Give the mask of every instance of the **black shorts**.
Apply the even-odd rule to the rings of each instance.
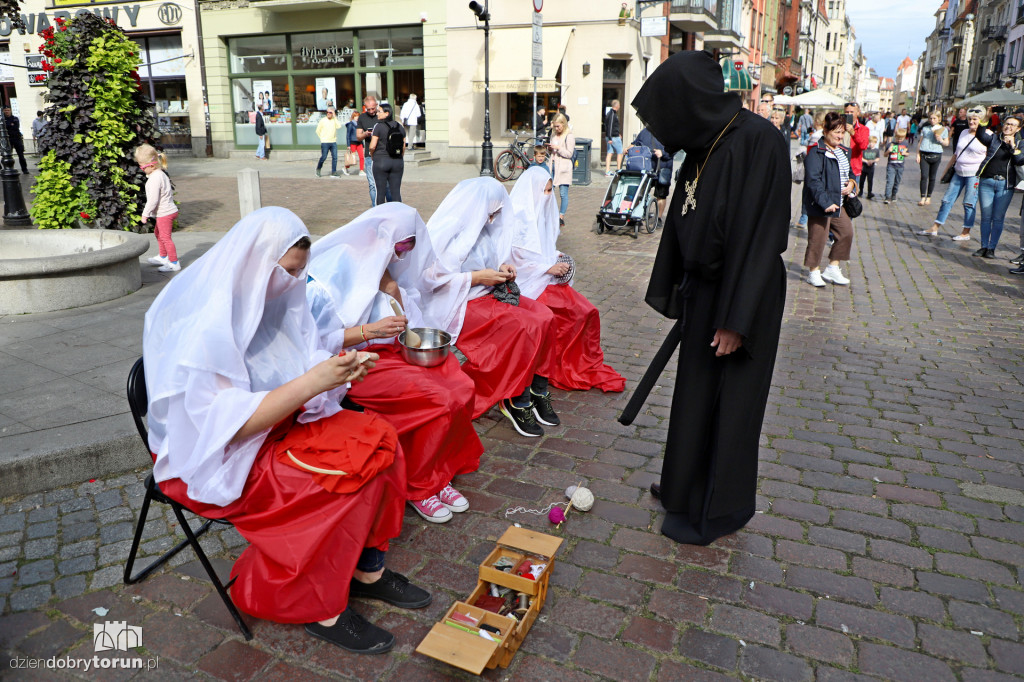
[[[669,185],[665,185],[657,183],[655,183],[653,192],[655,199],[664,199],[668,197],[669,189]]]

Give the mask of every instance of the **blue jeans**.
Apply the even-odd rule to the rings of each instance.
[[[255,156],[258,158],[265,158],[265,136],[258,136],[258,144]]]
[[[369,193],[371,201],[371,206],[376,206],[377,188],[372,170],[373,166],[373,161],[372,157],[368,153],[365,157],[365,171],[368,181]],[[388,203],[392,201],[390,185],[385,188],[385,198]]]
[[[321,155],[316,168],[317,172],[320,171],[329,152],[330,153],[332,165],[331,168],[331,173],[334,174],[337,172],[337,143],[321,143]]]
[[[904,169],[904,163],[893,163],[891,162],[887,164],[886,175],[885,199],[895,199],[898,192]]]
[[[981,247],[995,250],[997,246],[1004,226],[1005,215],[1015,193],[1012,188],[1007,188],[1005,179],[984,178],[980,180],[978,195],[978,201],[981,211]]]
[[[558,187],[560,199],[559,210],[560,215],[564,216],[567,210],[568,206],[568,185],[559,185]]]
[[[961,192],[965,192],[963,201],[964,209],[964,228],[969,229],[973,227],[975,218],[975,208],[978,197],[978,185],[977,178],[973,176],[967,177],[954,173],[942,201],[935,223],[939,225],[943,225]]]
[[[373,548],[368,547],[363,549],[359,559],[357,563],[356,570],[366,573],[372,573],[380,570],[384,567],[386,552]]]

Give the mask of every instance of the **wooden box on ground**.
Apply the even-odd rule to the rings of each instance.
[[[554,565],[554,555],[563,539],[522,528],[511,526],[498,541],[496,547],[480,565],[478,584],[465,601],[456,601],[446,613],[441,622],[434,625],[415,651],[478,675],[486,668],[507,667],[536,619],[546,599],[549,581]],[[519,621],[473,606],[478,598],[489,593],[490,584],[506,587],[529,596],[530,606]],[[536,557],[544,560],[546,566],[537,579],[533,580],[494,568],[493,563],[506,556],[517,564],[525,558]],[[495,641],[489,641],[476,633],[457,628],[448,623],[455,611],[466,614],[500,630],[500,636],[491,634]]]

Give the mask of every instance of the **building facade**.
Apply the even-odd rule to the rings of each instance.
[[[1007,0],[990,0],[978,4],[976,26],[978,31],[970,64],[969,83],[969,92],[977,93],[1001,86],[1007,75],[1006,48],[1009,31],[1011,10],[1016,11],[1020,5],[1017,1],[1012,4]]]
[[[825,0],[800,0],[800,24],[799,51],[803,68],[803,87],[808,90],[822,86],[826,82],[824,77],[826,57],[826,36],[829,32],[829,17],[826,9]]]
[[[943,74],[942,98],[944,102],[950,103],[963,98],[969,93],[970,74],[970,61],[973,51],[976,32],[976,16],[978,0],[959,0],[955,3],[954,18],[950,24],[951,34],[946,53],[946,64]],[[954,9],[954,3],[950,2],[950,10]]]

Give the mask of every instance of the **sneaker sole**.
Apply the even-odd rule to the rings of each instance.
[[[839,286],[845,286],[849,284],[849,281],[843,282],[839,282],[834,279],[828,277],[822,276],[823,280],[828,283]]]
[[[337,642],[332,639],[306,628],[305,630],[309,635],[327,642],[344,650],[352,653],[373,655],[387,653],[393,649],[396,639],[393,634],[391,640],[385,647],[374,649],[355,649],[347,647]]]
[[[425,514],[410,502],[409,501],[409,506],[426,521],[439,524],[448,522],[453,518],[452,514],[441,517],[432,517]]]
[[[823,282],[821,285],[811,282],[808,281],[807,283],[812,286],[816,288],[823,288],[827,285]]]
[[[527,433],[520,428],[516,421],[506,409],[503,405],[499,404],[499,410],[511,423],[516,431],[521,435],[527,437],[542,437],[544,433],[536,434]]]
[[[533,413],[538,422],[541,424],[549,426],[559,426],[561,422],[549,422],[544,420],[541,416],[539,412],[536,408],[533,408]]]

